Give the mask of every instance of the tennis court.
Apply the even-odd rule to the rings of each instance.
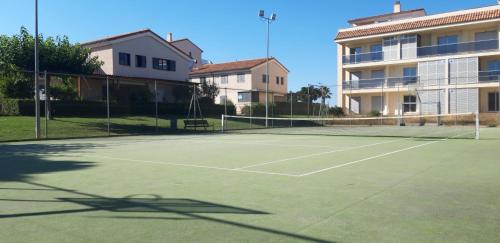
[[[426,241],[453,242],[460,241],[491,242],[500,240],[498,229],[500,225],[500,162],[499,158],[500,130],[496,128],[482,128],[480,140],[473,139],[474,129],[460,129],[453,132],[470,132],[472,137],[426,136],[357,136],[327,134],[328,127],[319,127],[304,133],[304,128],[292,130],[281,128],[220,134],[119,137],[33,142],[7,143],[0,145],[0,225],[0,234],[4,242],[25,242],[41,240],[55,242],[135,242],[148,241],[171,242],[237,242],[241,241],[282,242],[339,242],[346,241],[421,242]]]

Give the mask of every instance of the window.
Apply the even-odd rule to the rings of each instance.
[[[458,50],[458,36],[456,35],[452,35],[450,36],[444,36],[438,37],[438,48],[437,50],[439,54],[452,53],[456,53]]]
[[[220,76],[221,82],[221,84],[228,84],[228,75],[222,75]]]
[[[128,53],[119,53],[119,64],[121,65],[130,66],[130,54]]]
[[[360,47],[355,47],[350,49],[350,63],[357,63],[361,61],[361,56],[362,48]]]
[[[146,56],[138,55],[136,55],[136,67],[145,68],[146,66]]]
[[[281,85],[284,85],[284,77],[281,77]]]
[[[276,76],[276,84],[279,85],[280,81],[280,77],[278,76]]]
[[[238,95],[238,102],[251,102],[251,92],[239,92]]]
[[[244,83],[245,81],[245,74],[243,73],[238,73],[237,76],[237,82],[240,83]]]
[[[206,77],[200,77],[200,83],[206,83]]]
[[[227,96],[223,95],[221,95],[220,98],[220,104],[225,104],[227,100]]]
[[[259,92],[256,92],[247,91],[243,92],[238,92],[238,102],[259,102]]]
[[[384,109],[384,104],[383,97],[381,96],[372,96],[371,99],[372,104],[371,105],[372,109],[370,110],[374,111],[378,111],[382,113]]]
[[[485,72],[480,72],[480,77],[481,81],[495,81],[499,80],[500,74],[500,60],[491,60],[493,61],[488,61],[487,66],[487,71]]]
[[[383,55],[382,48],[382,44],[374,44],[376,45],[371,45],[370,50],[371,54],[371,58],[373,61],[382,60]]]
[[[476,51],[494,49],[498,49],[498,31],[487,31],[485,32],[476,32],[475,35],[475,41],[474,46]]]
[[[403,84],[416,83],[417,79],[417,68],[415,67],[405,67],[407,68],[403,68]]]
[[[400,55],[399,37],[397,36],[393,36],[391,37],[387,37],[383,39],[383,56],[384,60],[396,60],[400,59]]]
[[[153,58],[153,68],[159,70],[172,71],[176,71],[176,62],[173,60],[164,59],[158,58]]]
[[[403,112],[416,112],[416,96],[408,95],[409,96],[404,96],[403,108]]]
[[[385,74],[384,70],[375,70],[371,71],[371,82],[372,82],[370,86],[373,85],[375,86],[373,87],[379,87],[383,85],[384,83],[385,78]]]
[[[262,77],[262,82],[265,83],[266,83],[267,78],[266,74],[263,74]]]
[[[498,112],[499,110],[500,103],[499,100],[499,92],[491,92],[489,93],[488,94],[488,111],[493,112]]]

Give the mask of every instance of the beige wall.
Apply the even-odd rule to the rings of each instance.
[[[266,65],[262,64],[249,70],[243,71],[238,71],[220,72],[212,74],[198,75],[191,77],[190,82],[199,83],[201,77],[205,77],[206,81],[210,83],[215,83],[219,88],[219,94],[214,101],[218,104],[220,104],[221,96],[227,95],[227,98],[236,106],[238,111],[245,105],[249,104],[246,102],[238,102],[238,92],[243,92],[252,90],[257,91],[255,90],[265,91],[265,83],[262,82],[262,75],[266,73]],[[278,96],[284,96],[288,90],[288,71],[285,69],[275,61],[271,61],[269,64],[269,73],[271,78],[269,85],[269,102],[271,102],[273,93],[274,93],[276,102],[284,99]],[[221,75],[228,75],[228,84],[222,84],[221,82]],[[276,76],[284,77],[284,84],[276,84]],[[259,93],[259,103],[265,103],[265,93]],[[245,80],[244,82],[238,82],[237,77],[239,73],[244,74]]]
[[[283,94],[288,92],[288,71],[286,70],[274,60],[269,61],[269,92],[281,93]],[[262,80],[262,75],[266,73],[266,64],[262,64],[252,69],[252,89],[265,90],[266,84]],[[276,84],[276,76],[280,77],[284,77],[284,85]]]
[[[191,66],[191,62],[182,57],[169,47],[150,36],[145,36],[118,43],[113,45],[113,57],[114,61],[113,74],[120,76],[155,78],[168,80],[187,81]],[[152,67],[152,57],[172,60],[176,60],[176,72],[171,71],[157,70]],[[118,65],[119,52],[131,53],[131,66]],[[147,68],[136,68],[135,55],[142,55],[147,57]]]
[[[104,74],[107,74],[112,75],[113,73],[114,64],[113,59],[113,52],[112,47],[113,46],[109,45],[108,46],[93,48],[91,54],[92,57],[96,57],[96,55],[99,59],[99,60],[103,61],[103,64],[100,71]]]
[[[189,55],[191,52],[191,57],[196,60],[196,62],[193,67],[198,67],[202,65],[202,50],[201,50],[187,39],[183,39],[185,40],[176,41],[171,43],[172,44],[184,52]]]

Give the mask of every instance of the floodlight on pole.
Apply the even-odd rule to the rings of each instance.
[[[265,102],[265,126],[267,129],[268,125],[269,107],[269,101],[268,103],[269,95],[269,61],[270,31],[270,24],[274,21],[275,21],[277,16],[276,13],[272,13],[270,17],[265,17],[265,13],[264,10],[260,10],[259,13],[259,17],[267,23],[267,38],[266,45],[267,49],[266,60],[266,77],[264,81],[266,82],[265,91],[266,95]]]

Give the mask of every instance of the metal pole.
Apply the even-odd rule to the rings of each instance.
[[[307,114],[309,118],[310,116],[310,99],[311,101],[310,96],[310,86],[308,83],[307,94],[308,98],[307,103]]]
[[[224,123],[225,117],[225,116],[223,113],[221,116],[221,132],[224,133],[225,121]]]
[[[44,76],[45,94],[45,131],[45,138],[48,138],[48,127],[49,115],[48,117],[49,111],[49,103],[50,98],[48,90],[47,73],[46,69],[44,72]]]
[[[268,99],[269,81],[269,40],[270,24],[270,20],[267,20],[267,45],[266,64],[266,85],[265,90],[266,94],[266,98],[265,100],[266,104],[265,108],[266,108],[265,114],[266,112],[265,126],[267,129],[268,125]]]
[[[40,100],[38,82],[39,76],[39,64],[38,41],[39,43],[38,34],[38,0],[35,0],[35,44],[34,49],[35,55],[34,59],[35,59],[34,69],[35,75],[35,81],[34,79],[35,85],[35,138],[38,139],[40,138]]]
[[[291,90],[290,93],[290,127],[293,127],[293,94]]]
[[[223,95],[225,96],[224,103],[224,114],[227,115],[227,87],[225,87],[224,90],[225,94]]]
[[[107,76],[106,79],[106,93],[107,113],[107,126],[108,136],[110,136],[110,100],[109,83],[109,76]]]
[[[157,84],[157,80],[154,81],[155,98],[155,129],[157,133],[158,131],[158,99]]]

